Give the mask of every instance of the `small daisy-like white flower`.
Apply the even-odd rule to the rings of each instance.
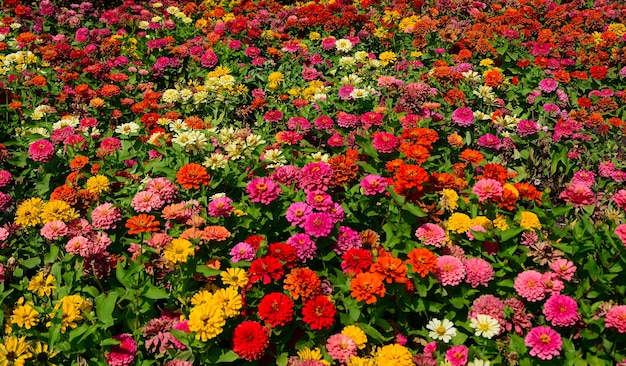
[[[427,324],[426,329],[430,330],[429,335],[433,340],[440,340],[447,344],[456,334],[458,332],[454,326],[454,323],[446,319],[441,320],[434,318]]]

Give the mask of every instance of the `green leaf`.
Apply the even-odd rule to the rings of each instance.
[[[116,307],[116,303],[118,296],[117,292],[112,292],[107,295],[103,293],[99,296],[95,298],[96,312],[99,321],[101,321],[105,327],[105,329],[114,325],[114,319],[112,315]]]
[[[144,288],[144,291],[143,296],[147,298],[155,300],[168,298],[167,297],[169,296],[168,292],[163,289],[150,285],[149,285]]]
[[[50,263],[54,263],[57,259],[59,252],[59,246],[55,245],[52,245],[49,252],[45,254],[44,259],[44,261],[46,264]]]
[[[412,203],[406,203],[401,207],[405,210],[417,217],[426,217],[427,215],[420,207]]]
[[[109,338],[100,342],[100,346],[116,345],[121,343],[120,342],[120,341],[115,339]]]
[[[213,269],[205,265],[200,265],[196,266],[196,272],[206,277],[211,277],[219,275],[222,271],[222,270]]]
[[[501,233],[501,237],[500,238],[502,242],[508,241],[510,239],[516,236],[521,233],[524,229],[522,228],[513,228],[506,230]]]
[[[39,257],[34,257],[29,259],[21,261],[20,262],[21,265],[26,268],[31,269],[40,264],[41,261]]]
[[[219,363],[230,363],[235,361],[239,359],[239,357],[235,352],[231,351],[228,351],[224,353],[219,357],[216,362]]]

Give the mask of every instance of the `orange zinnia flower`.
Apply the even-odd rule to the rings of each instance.
[[[372,265],[370,271],[377,274],[388,283],[396,282],[397,283],[403,283],[407,282],[407,268],[405,264],[398,258],[394,257],[390,254],[386,254],[381,256]]]
[[[416,248],[409,253],[406,263],[411,265],[414,272],[418,273],[423,279],[429,273],[434,272],[437,267],[437,258],[434,253],[427,249],[423,248]]]
[[[294,268],[286,277],[284,281],[284,289],[296,300],[300,298],[304,301],[313,298],[321,293],[321,281],[316,272],[308,268]]]
[[[376,273],[364,272],[366,273],[360,273],[352,280],[350,285],[351,295],[353,297],[358,301],[364,301],[368,304],[375,303],[377,300],[376,295],[383,297],[387,291],[380,275]]]
[[[231,233],[223,226],[207,226],[203,231],[202,238],[207,241],[212,240],[219,241],[223,241],[230,237]]]
[[[158,231],[159,229],[160,222],[155,220],[155,216],[143,214],[139,214],[128,219],[125,225],[126,228],[130,229],[128,233],[131,234],[137,234],[145,232],[149,232]]]
[[[85,156],[79,155],[72,159],[72,160],[69,165],[72,171],[73,170],[74,171],[82,169],[89,161],[89,158]]]
[[[478,151],[470,149],[465,149],[461,154],[460,158],[465,161],[474,165],[478,164],[484,160],[484,156]]]
[[[200,188],[200,185],[209,185],[210,181],[210,176],[207,172],[206,168],[198,164],[192,163],[182,166],[176,175],[177,181],[183,188],[189,189],[193,188],[196,189]]]

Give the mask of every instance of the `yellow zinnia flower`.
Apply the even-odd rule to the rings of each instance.
[[[248,277],[245,271],[241,268],[229,268],[224,271],[220,273],[222,281],[225,285],[236,287],[236,288],[243,287],[248,283]]]
[[[453,213],[449,218],[447,222],[447,226],[448,230],[458,234],[466,232],[472,225],[472,221],[470,217],[465,214],[461,213]]]
[[[109,189],[109,179],[102,175],[95,175],[97,176],[90,177],[87,181],[87,188],[89,192],[98,194],[99,193],[106,191]]]
[[[379,349],[376,353],[375,360],[375,364],[378,366],[409,366],[413,365],[413,356],[408,349],[400,345],[396,344],[390,344],[392,345],[387,345]]]
[[[349,325],[344,328],[340,333],[352,339],[355,343],[358,349],[363,349],[367,342],[367,337],[363,330],[357,326],[353,325]]]
[[[45,295],[50,297],[52,290],[56,289],[55,282],[56,282],[55,278],[51,275],[47,275],[44,280],[44,274],[41,270],[38,274],[29,281],[28,290],[34,292],[36,292],[38,296],[43,296]]]
[[[190,330],[197,333],[195,334],[196,339],[206,342],[207,340],[215,338],[218,335],[222,333],[225,322],[224,314],[220,308],[212,304],[204,304],[194,307],[190,312],[188,325]]]
[[[380,63],[382,66],[386,66],[389,64],[393,64],[397,58],[395,53],[390,51],[382,52],[379,56]]]
[[[29,351],[29,346],[24,337],[19,338],[13,337],[8,337],[0,345],[0,365],[15,366],[23,366],[26,359],[30,358],[32,355]]]
[[[452,212],[458,208],[458,202],[459,197],[456,191],[449,189],[443,189],[441,193],[440,205],[442,208],[444,210]]]
[[[30,304],[26,304],[18,306],[14,309],[10,318],[11,323],[16,325],[21,328],[29,329],[37,324],[38,322],[37,316],[39,315],[39,312],[32,308]]]
[[[186,239],[182,239],[178,238],[173,240],[168,244],[166,246],[163,251],[163,256],[171,265],[175,265],[179,263],[183,263],[187,262],[187,257],[194,254],[195,250],[192,243]]]
[[[68,204],[62,200],[53,200],[45,205],[40,216],[44,224],[45,223],[56,221],[62,221],[67,223],[73,221],[79,217],[78,213]]]
[[[44,202],[39,198],[30,198],[23,202],[18,208],[16,212],[15,221],[16,224],[25,227],[35,226],[41,224],[42,222],[41,214],[44,206]]]
[[[537,215],[531,212],[523,211],[521,213],[520,226],[525,229],[529,230],[536,229],[540,229],[543,227],[542,226]]]
[[[224,313],[224,317],[229,318],[239,315],[239,310],[243,307],[241,294],[237,290],[235,287],[229,287],[224,289],[220,289],[215,292],[214,297],[216,301],[216,305],[222,309]]]
[[[31,346],[31,350],[34,364],[38,366],[57,366],[50,362],[60,351],[54,351],[49,348],[48,344],[37,342],[35,346]]]
[[[509,225],[508,225],[505,217],[501,215],[498,214],[496,217],[497,218],[493,220],[493,223],[495,227],[502,231],[509,229]]]
[[[284,76],[285,75],[280,72],[273,72],[269,74],[268,79],[268,83],[269,81],[268,87],[274,89],[278,87],[284,80]]]

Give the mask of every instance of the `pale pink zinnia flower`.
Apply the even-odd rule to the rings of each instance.
[[[557,274],[553,272],[547,272],[542,275],[542,282],[544,290],[546,295],[551,294],[559,294],[565,287],[563,282],[559,279]]]
[[[618,305],[620,306],[615,306],[610,309],[606,315],[605,320],[605,328],[612,328],[610,327],[616,328],[619,333],[626,333],[626,305]]]
[[[46,239],[51,240],[56,240],[68,234],[68,229],[65,223],[61,221],[52,221],[45,224],[40,231],[41,235],[45,237]]]
[[[112,204],[110,203],[104,203],[94,208],[91,214],[92,226],[97,229],[107,230],[116,228],[116,223],[122,219],[120,209]]]
[[[157,194],[161,200],[168,204],[174,201],[178,194],[178,189],[176,185],[172,182],[166,178],[159,177],[149,180],[146,184],[146,191],[148,191]]]
[[[474,288],[478,287],[478,285],[488,286],[488,282],[494,279],[494,271],[491,265],[486,260],[479,258],[471,258],[464,262],[466,275],[465,282],[470,284]]]
[[[502,197],[503,193],[503,188],[502,184],[498,181],[494,179],[481,179],[473,186],[472,192],[478,196],[481,203],[488,199],[498,199]]]
[[[461,283],[465,276],[466,275],[464,266],[462,261],[457,258],[453,256],[449,255],[445,255],[437,258],[437,266],[436,275],[442,285],[447,286],[455,286]]]
[[[550,268],[562,279],[569,281],[573,278],[577,267],[570,261],[566,259],[561,258],[554,261],[550,263]]]
[[[162,207],[164,203],[157,194],[153,193],[149,191],[140,191],[132,198],[131,205],[135,211],[148,213],[154,210]]]
[[[466,127],[472,125],[474,122],[474,118],[473,111],[469,108],[465,107],[461,107],[456,109],[452,114],[452,122],[459,126]]]
[[[79,235],[69,240],[65,247],[66,251],[72,254],[79,255],[80,255],[80,253],[85,251],[89,245],[89,240],[85,237],[81,235]]]
[[[430,223],[427,223],[422,225],[416,230],[415,235],[419,238],[422,243],[436,247],[441,247],[445,242],[447,237],[445,231],[438,225]]]
[[[581,183],[586,185],[591,188],[595,183],[595,173],[590,171],[582,170],[576,172],[572,178],[571,183]]]
[[[330,357],[336,360],[342,364],[344,364],[348,362],[351,356],[356,356],[357,352],[357,347],[355,341],[349,337],[343,334],[339,333],[333,335],[329,337],[327,341],[326,348]]]
[[[575,300],[567,295],[556,294],[549,297],[544,304],[543,314],[546,316],[546,320],[550,321],[553,326],[570,326],[575,324],[580,317],[578,313],[578,306]]]
[[[532,347],[529,353],[531,356],[535,356],[543,360],[550,360],[554,356],[559,356],[562,346],[562,337],[554,330],[548,326],[539,326],[532,329],[525,338],[525,345],[528,347]]]
[[[586,184],[578,182],[580,183],[572,183],[566,187],[566,188],[558,197],[562,199],[568,203],[572,204],[576,207],[593,204],[595,201],[595,196],[591,189]]]
[[[541,301],[545,296],[545,289],[542,280],[542,275],[540,272],[533,270],[528,270],[519,274],[515,280],[514,287],[518,295],[531,302]]]
[[[133,339],[130,334],[122,334],[111,337],[114,339],[119,341],[120,343],[112,346],[110,352],[105,353],[105,357],[109,366],[128,366],[132,364],[135,358],[137,350],[137,344]]]
[[[614,202],[621,208],[625,210],[626,210],[626,190],[622,189],[613,195],[612,200]]]

